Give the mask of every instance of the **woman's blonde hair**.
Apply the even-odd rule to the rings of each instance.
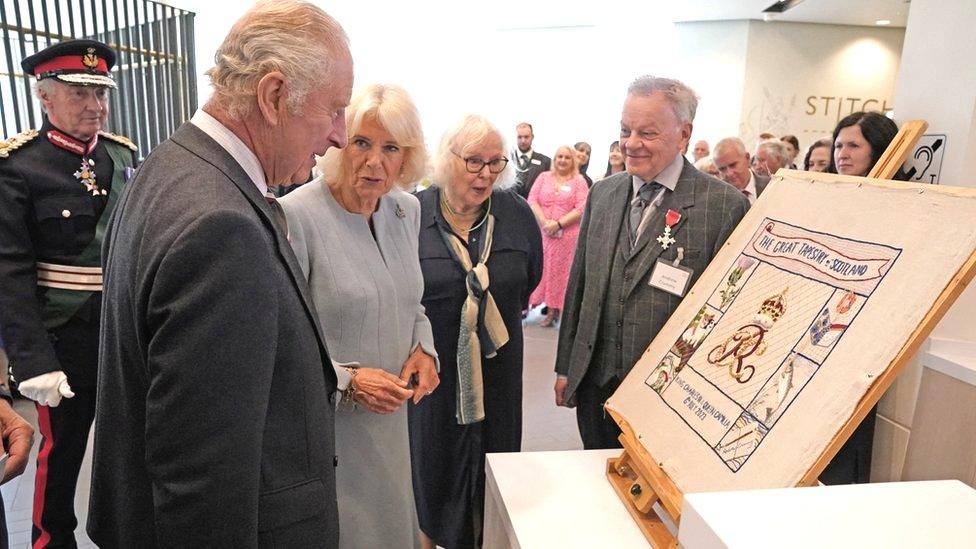
[[[567,145],[562,145],[557,148],[552,159],[553,163],[552,171],[556,174],[555,161],[560,151],[566,151],[570,156],[573,165],[570,171],[572,173],[579,173],[579,163],[575,147]]]
[[[427,155],[422,128],[418,112],[408,93],[401,86],[382,84],[372,84],[356,93],[345,111],[347,134],[350,139],[357,134],[366,120],[374,120],[390,134],[405,153],[400,173],[396,181],[401,187],[406,187],[422,179],[426,172]],[[327,181],[342,181],[351,174],[343,173],[343,149],[332,148],[324,156],[319,159],[318,166]]]

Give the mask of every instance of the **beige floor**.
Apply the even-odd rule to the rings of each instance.
[[[523,451],[564,450],[582,449],[573,410],[554,407],[552,390],[554,379],[553,369],[557,329],[538,327],[538,313],[532,315],[525,321],[524,408]],[[33,496],[34,458],[38,447],[36,442],[27,472],[1,487],[7,518],[10,544],[12,548],[29,547],[31,530],[31,508]],[[75,534],[80,548],[95,547],[84,532],[84,525],[87,518],[90,466],[90,449],[83,466],[75,506],[80,525]],[[32,405],[26,401],[20,400],[15,403],[16,410],[36,425],[36,414]]]

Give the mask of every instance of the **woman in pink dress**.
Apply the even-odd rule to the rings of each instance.
[[[546,327],[553,326],[558,319],[562,308],[579,230],[579,224],[588,194],[587,185],[578,170],[576,152],[571,146],[563,146],[556,150],[553,161],[553,169],[540,175],[531,189],[528,200],[542,231],[544,264],[542,280],[530,297],[530,305],[534,306],[545,303],[548,308],[547,315],[540,325]]]

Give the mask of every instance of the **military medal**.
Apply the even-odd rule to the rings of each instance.
[[[107,191],[98,187],[96,180],[96,176],[94,168],[94,161],[91,159],[83,158],[80,168],[73,174],[86,188],[93,196],[106,195]]]
[[[80,181],[93,196],[104,196],[108,194],[107,190],[99,187],[96,180],[95,163],[91,156],[97,146],[98,136],[94,136],[87,144],[56,130],[49,130],[46,135],[52,144],[81,156],[81,164],[79,169],[73,173],[74,177]]]
[[[662,245],[662,249],[666,250],[677,241],[672,237],[671,232],[672,227],[678,223],[681,218],[681,214],[671,209],[667,210],[665,221],[666,225],[663,233],[655,239]]]

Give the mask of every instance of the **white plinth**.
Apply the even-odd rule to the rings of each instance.
[[[487,455],[484,548],[489,549],[512,548],[575,548],[612,547],[617,548],[648,547],[646,540],[605,476],[607,459],[620,456],[622,450],[594,450],[586,451],[537,452],[492,454]]]
[[[971,548],[976,546],[976,491],[960,481],[952,480],[745,491],[687,494],[684,499],[678,542],[688,549],[735,548],[894,548]]]

